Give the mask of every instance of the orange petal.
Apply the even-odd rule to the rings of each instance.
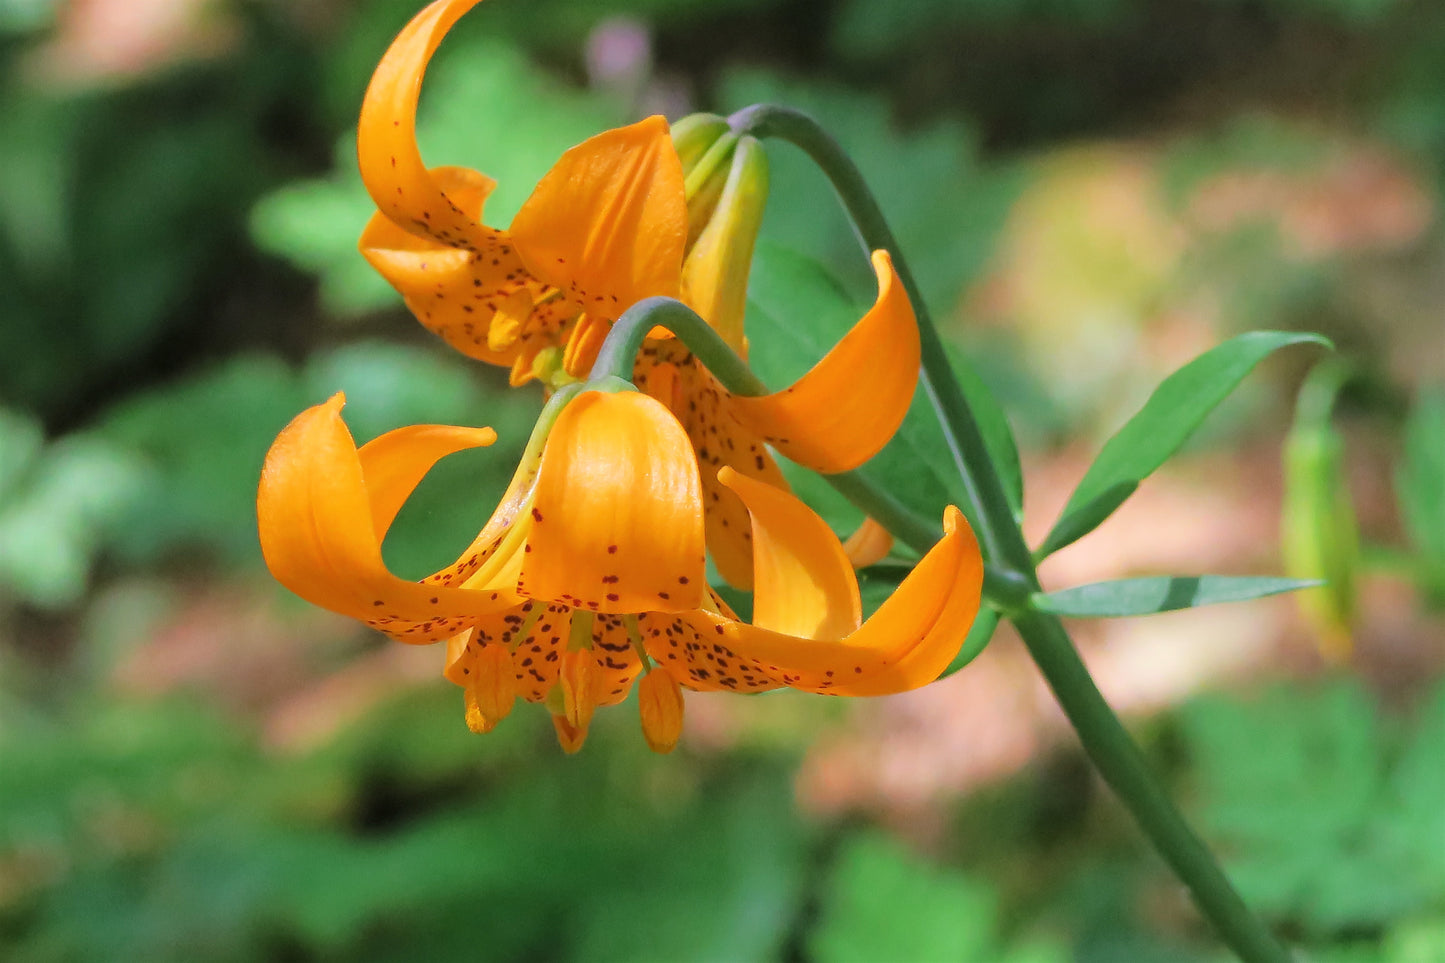
[[[844,543],[843,548],[854,568],[863,568],[875,564],[885,558],[892,549],[893,537],[884,527],[871,517],[865,517],[864,521]]]
[[[688,224],[682,170],[663,117],[655,116],[629,126],[606,131],[567,151],[540,183],[512,221],[510,236],[532,275],[561,290],[588,312],[615,320],[622,311],[648,295],[677,297]]]
[[[945,535],[875,614],[855,633],[836,641],[800,638],[737,622],[706,612],[682,614],[705,641],[714,637],[733,662],[791,687],[812,692],[854,696],[890,694],[916,688],[934,681],[958,651],[978,610],[982,580],[982,562],[974,536],[959,512],[950,505],[944,516]]]
[[[416,144],[415,120],[422,79],[430,59],[448,29],[479,0],[436,0],[414,17],[393,41],[375,70],[363,102],[358,129],[358,158],[363,181],[380,211],[401,228],[420,237],[428,237],[450,246],[486,252],[505,244],[502,233],[484,227],[460,207],[431,176],[421,158]]]
[[[886,252],[877,250],[872,257],[880,292],[875,304],[842,340],[810,371],[791,387],[764,397],[729,397],[728,408],[740,423],[766,439],[786,457],[818,472],[834,473],[855,469],[884,446],[900,425],[912,401],[920,363],[920,345],[915,314]]]
[[[490,428],[472,428],[438,425],[419,425],[400,428],[381,435],[362,446],[358,453],[367,494],[371,504],[374,529],[378,542],[383,540],[396,514],[430,468],[444,456],[470,448],[488,446],[496,442],[496,432]]]
[[[377,522],[388,510],[373,506],[361,458],[339,413],[345,399],[341,394],[300,414],[279,435],[267,455],[256,499],[262,553],[273,575],[290,590],[313,603],[360,620],[406,642],[430,642],[456,634],[471,620],[514,603],[508,592],[495,599],[484,593],[401,580],[386,570],[381,556]],[[402,444],[391,456],[417,461],[410,465],[388,465],[374,452],[367,470],[380,478],[387,503],[395,500],[403,480],[425,474],[420,462],[436,453]]]
[[[532,525],[518,589],[531,597],[562,600],[575,607],[614,614],[698,608],[704,585],[704,539],[699,476],[691,446],[679,423],[662,404],[642,393],[585,391],[564,407],[544,447],[531,512]]]
[[[360,239],[359,248],[370,264],[403,296],[408,308],[423,325],[465,354],[488,363],[510,365],[513,353],[494,343],[495,315],[516,295],[527,299],[529,310],[532,292],[542,287],[528,275],[510,246],[483,254],[414,235],[400,227],[380,211],[372,217]],[[495,184],[490,178],[465,168],[441,167],[430,172],[437,183],[463,212],[479,220],[484,200]]]
[[[858,628],[861,621],[861,601],[853,569],[838,539],[824,521],[796,497],[725,467],[718,472],[719,480],[740,497],[750,513],[753,534],[754,584],[753,623],[762,628],[803,638],[842,638]]]
[[[639,616],[639,626],[648,654],[660,665],[654,671],[665,670],[683,686],[700,691],[758,692],[773,689],[786,684],[758,670],[749,662],[744,662],[722,644],[722,624],[733,620],[730,613],[694,614],[686,618],[670,613],[647,613]]]
[[[749,591],[753,586],[751,531],[747,510],[737,496],[717,480],[717,470],[725,465],[784,491],[789,488],[778,466],[759,437],[722,412],[725,392],[712,376],[690,355],[675,366],[679,380],[677,409],[694,447],[702,475],[707,547],[720,574],[730,585]]]

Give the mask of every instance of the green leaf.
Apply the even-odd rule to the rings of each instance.
[[[1293,344],[1310,342],[1330,346],[1326,339],[1310,333],[1260,331],[1244,333],[1206,352],[1166,378],[1137,413],[1106,444],[1078,486],[1036,556],[1043,558],[1096,528],[1131,493],[1122,488],[1138,484],[1180,448],[1205,418],[1262,359],[1277,349]]]
[[[1205,576],[1159,576],[1098,582],[1050,593],[1035,593],[1030,600],[1036,609],[1063,616],[1080,617],[1112,617],[1135,616],[1229,602],[1245,601],[1319,585],[1319,581],[1273,577]]]
[[[1023,474],[1016,441],[1004,411],[986,384],[976,373],[971,365],[951,346],[946,346],[952,369],[980,428],[988,455],[1003,483],[1004,492],[1016,522],[1023,522]]]
[[[979,655],[991,640],[1000,620],[999,612],[986,604],[980,609],[959,651],[941,677],[946,677],[963,668]]]

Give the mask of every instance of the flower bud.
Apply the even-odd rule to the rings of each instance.
[[[1352,630],[1356,609],[1356,581],[1360,563],[1358,528],[1344,477],[1342,441],[1330,422],[1330,408],[1344,375],[1332,366],[1318,369],[1303,388],[1295,424],[1286,440],[1284,454],[1284,500],[1282,520],[1282,546],[1286,572],[1293,577],[1323,580],[1327,584],[1297,593],[1298,603],[1319,634],[1321,653],[1333,662],[1347,659],[1352,647]]]
[[[681,734],[683,717],[683,698],[680,686],[670,674],[661,668],[655,668],[645,674],[638,685],[639,709],[644,736],[649,746],[655,753],[666,754],[673,750]]]
[[[760,141],[744,136],[735,143],[724,181],[721,170],[711,178],[723,186],[700,232],[692,242],[683,264],[682,299],[717,330],[734,350],[744,353],[743,325],[748,279],[754,248],[766,204],[769,183],[767,159]],[[702,196],[688,201],[690,216],[702,202]]]

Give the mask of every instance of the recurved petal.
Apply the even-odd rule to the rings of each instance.
[[[447,455],[474,447],[490,446],[497,438],[494,429],[438,425],[419,425],[400,428],[381,435],[361,447],[358,454],[367,495],[370,503],[376,540],[381,542],[400,508],[433,465]]]
[[[702,639],[716,638],[732,660],[783,685],[807,691],[854,696],[890,694],[919,687],[936,679],[959,649],[978,610],[982,579],[982,563],[975,540],[961,514],[951,507],[945,513],[945,534],[886,602],[859,630],[839,640],[805,639],[730,620],[710,613],[689,613],[682,616],[697,629]]]
[[[566,405],[549,435],[538,472],[529,536],[518,589],[529,596],[563,601],[575,607],[613,614],[690,609],[701,605],[704,582],[704,540],[700,483],[696,461],[685,432],[665,406],[642,393],[585,391]]]
[[[843,638],[858,628],[861,620],[861,602],[853,569],[837,537],[820,517],[793,495],[724,467],[718,472],[719,480],[741,498],[751,518],[754,568],[754,624],[771,631],[811,639]]]
[[[727,407],[740,423],[766,439],[785,456],[817,472],[836,473],[857,468],[886,444],[903,420],[915,391],[921,355],[916,319],[910,302],[886,252],[879,250],[872,255],[880,292],[874,305],[843,339],[811,370],[788,389],[763,397],[732,396]]]
[[[606,131],[567,151],[540,183],[512,221],[510,238],[533,275],[564,292],[587,312],[613,320],[630,305],[648,296],[678,296],[687,229],[687,216],[682,170],[663,117],[655,116],[629,126]]]
[[[504,592],[498,600],[482,593],[405,581],[389,573],[382,561],[376,523],[387,511],[373,508],[360,456],[340,414],[345,396],[339,395],[300,414],[280,434],[267,454],[257,496],[258,527],[263,554],[270,571],[285,586],[313,603],[360,620],[407,642],[431,642],[457,633],[471,620],[512,604],[515,598]],[[396,490],[407,477],[421,478],[420,462],[432,454],[404,447],[395,457],[417,460],[417,465],[382,465],[378,456],[369,458],[369,468]]]
[[[415,16],[393,41],[375,70],[363,102],[358,129],[358,158],[363,181],[380,211],[405,230],[420,237],[429,237],[449,246],[464,247],[479,251],[489,250],[503,243],[501,233],[484,227],[458,205],[431,176],[419,154],[415,133],[415,118],[422,80],[430,59],[448,29],[479,0],[436,0]]]

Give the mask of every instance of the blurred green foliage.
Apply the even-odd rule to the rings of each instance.
[[[804,751],[849,708],[780,694],[747,701],[750,724],[659,760],[642,747],[632,704],[600,714],[586,754],[561,759],[542,712],[519,712],[484,740],[466,732],[456,689],[395,678],[359,709],[337,693],[378,654],[363,632],[317,622],[264,579],[255,537],[253,491],[267,445],[294,414],[342,390],[358,441],[410,422],[493,424],[498,444],[447,458],[399,517],[386,560],[408,578],[438,567],[469,541],[505,484],[539,401],[428,339],[354,250],[372,207],[355,173],[351,126],[374,61],[420,0],[320,4],[212,3],[223,40],[92,75],[46,46],[81,31],[53,0],[0,0],[0,958],[19,960],[739,960],[977,959],[1016,962],[1216,959],[1188,911],[1158,906],[1165,873],[1075,770],[1045,759],[1011,781],[946,804],[947,841],[906,847],[863,819],[825,824],[799,813],[792,788]],[[1404,0],[991,0],[987,3],[739,0],[488,0],[439,52],[422,100],[421,141],[428,162],[471,165],[498,179],[487,220],[502,226],[565,147],[660,102],[721,111],[772,99],[815,112],[859,160],[910,257],[930,305],[1006,412],[990,413],[990,442],[1022,511],[1022,473],[1004,427],[1011,421],[1031,458],[1105,428],[1095,422],[1133,388],[1094,354],[1063,358],[1102,388],[1073,395],[1044,364],[1010,299],[1008,253],[1021,243],[1017,211],[1081,139],[1124,143],[1156,179],[1163,229],[1101,239],[1097,221],[1071,221],[1063,250],[1071,263],[1111,265],[1102,292],[1126,304],[1097,335],[1133,361],[1157,324],[1182,315],[1219,342],[1244,327],[1319,328],[1358,353],[1391,451],[1400,522],[1365,533],[1397,544],[1424,603],[1445,599],[1440,373],[1419,370],[1438,341],[1439,228],[1373,218],[1376,209],[1432,212],[1445,174],[1445,9]],[[1207,696],[1177,713],[1178,783],[1247,894],[1320,960],[1426,963],[1445,940],[1445,864],[1441,860],[1445,690],[1388,711],[1352,681]],[[773,192],[748,303],[754,362],[769,384],[795,379],[873,299],[871,274],[826,185],[796,152],[771,151]],[[917,404],[900,436],[869,470],[930,506],[960,498],[936,427]],[[1347,175],[1359,144],[1394,160],[1425,200],[1346,207],[1330,242],[1304,255],[1292,245],[1313,210],[1359,187]],[[583,47],[608,17],[632,18],[652,32],[642,91],[588,83]],[[1213,225],[1209,192],[1243,177],[1276,192]],[[818,479],[796,474],[797,488],[841,531],[860,517]],[[1395,318],[1438,325],[1403,366],[1391,360]],[[1098,306],[1069,302],[1039,344],[1065,343]],[[1210,443],[1268,430],[1259,394]],[[310,742],[278,734],[309,698],[326,734]],[[1179,242],[1190,243],[1162,281],[1137,260]],[[896,581],[897,567],[863,575],[870,609]],[[1108,195],[1105,211],[1130,210],[1128,193]]]

